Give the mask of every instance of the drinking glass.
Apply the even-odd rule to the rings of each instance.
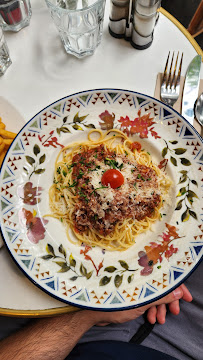
[[[51,16],[58,30],[66,52],[80,58],[93,54],[98,45],[100,44],[102,36],[104,13],[106,0],[45,0],[51,14]]]
[[[0,24],[3,28],[4,31],[12,31],[17,32],[26,26],[28,26],[30,22],[30,20],[32,13],[31,7],[30,0],[0,0]]]
[[[5,40],[4,37],[3,31],[1,25],[0,27],[0,76],[4,74],[7,69],[11,64],[12,63],[9,55],[9,51]]]

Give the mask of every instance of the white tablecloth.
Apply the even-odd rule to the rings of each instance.
[[[132,90],[153,96],[155,87],[157,74],[163,71],[167,56],[169,50],[180,51],[184,53],[182,72],[183,76],[190,62],[197,52],[187,38],[168,18],[161,14],[154,33],[154,41],[148,49],[141,51],[135,49],[125,40],[112,38],[108,31],[109,1],[107,0],[102,41],[94,55],[80,60],[66,53],[59,37],[58,32],[54,25],[44,1],[40,0],[32,0],[32,16],[30,25],[17,33],[4,33],[6,38],[12,60],[12,64],[0,79],[0,114],[9,129],[13,131],[19,130],[23,124],[29,120],[44,107],[58,99],[79,91],[100,88],[115,88]],[[17,310],[16,314],[23,310],[39,310],[56,308],[65,306],[65,304],[54,299],[37,288],[24,276],[10,258],[4,247],[0,251],[0,314],[5,309]],[[200,77],[203,78],[203,66]],[[13,108],[8,105],[9,101]]]

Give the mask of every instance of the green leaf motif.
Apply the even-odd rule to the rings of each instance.
[[[194,192],[190,190],[188,190],[188,196],[198,198],[198,197],[195,192]]]
[[[69,271],[70,270],[70,266],[65,265],[62,267],[61,268],[57,273],[64,273]]]
[[[39,175],[40,174],[44,173],[45,171],[45,169],[38,169],[34,171],[34,173]]]
[[[46,246],[46,250],[48,254],[50,254],[55,257],[54,247],[53,249],[52,245],[48,244]]]
[[[45,161],[46,157],[45,153],[44,155],[41,156],[39,160],[39,164],[41,164]]]
[[[175,140],[173,141],[169,141],[170,143],[174,145],[178,143],[179,142]]]
[[[81,262],[80,271],[80,273],[84,276],[86,277],[87,273],[87,270]]]
[[[63,124],[65,124],[67,122],[68,116],[65,116],[63,119]]]
[[[129,268],[128,264],[124,261],[123,260],[119,260],[120,265],[125,269],[128,270]]]
[[[35,159],[30,156],[25,156],[27,162],[31,165],[33,165],[35,163]]]
[[[175,166],[177,166],[177,160],[173,157],[171,155],[170,159],[171,163]]]
[[[81,123],[84,119],[85,121],[85,119],[88,115],[83,116],[79,117],[79,112],[77,112],[77,113],[74,117],[73,121],[74,123],[78,122]]]
[[[61,127],[60,130],[61,132],[66,133],[70,133],[70,130],[66,127]]]
[[[28,170],[24,167],[23,166],[23,170],[28,174]]]
[[[166,155],[168,151],[168,148],[166,146],[162,151],[162,157],[164,158]]]
[[[129,278],[127,280],[129,284],[133,281],[134,277],[134,274],[131,275],[127,277]]]
[[[53,255],[45,255],[41,257],[43,260],[48,260],[53,258]]]
[[[190,166],[191,164],[191,163],[188,159],[184,158],[179,159],[181,160],[181,164],[185,166]]]
[[[177,148],[175,149],[174,150],[176,155],[180,155],[184,154],[187,150],[183,148]]]
[[[82,127],[76,124],[72,126],[73,128],[73,129],[77,130],[84,131]]]
[[[104,276],[100,281],[99,284],[99,286],[104,286],[108,284],[111,280],[111,277]]]
[[[61,267],[63,267],[67,266],[67,263],[63,261],[54,261],[55,263]]]
[[[70,266],[75,267],[76,265],[76,260],[70,256],[69,259]]]
[[[118,274],[115,276],[114,283],[116,287],[116,288],[120,287],[121,283],[122,285],[123,275],[118,275]]]
[[[36,143],[33,148],[33,151],[36,156],[40,153],[40,148]]]
[[[192,183],[198,187],[198,184],[196,180],[191,180]]]
[[[175,210],[179,210],[183,207],[182,206],[183,199],[179,201],[178,202],[176,206]]]
[[[85,125],[85,124],[83,125],[87,128],[94,128],[95,129],[96,128],[95,125],[91,124]]]
[[[93,271],[92,271],[88,273],[86,275],[87,280],[91,278]]]
[[[179,184],[184,183],[187,179],[187,175],[185,174],[180,178],[179,183]]]
[[[78,276],[74,276],[69,279],[69,280],[73,281],[77,280]]]
[[[116,269],[117,271],[117,268],[113,266],[108,266],[110,267],[107,267],[103,270],[109,272],[109,273],[113,273]]]
[[[182,215],[181,217],[181,221],[184,222],[188,221],[190,216],[188,208]]]
[[[195,212],[191,210],[189,210],[189,214],[195,219],[197,220],[197,216]]]
[[[61,244],[58,249],[61,254],[63,254],[66,259],[66,252],[62,244]]]

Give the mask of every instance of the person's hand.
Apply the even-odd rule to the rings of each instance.
[[[146,305],[142,307],[137,308],[130,310],[110,312],[86,311],[89,318],[90,316],[94,325],[105,326],[111,323],[123,323],[137,318],[142,315],[149,309],[147,318],[149,322],[153,324],[156,320],[160,323],[164,323],[166,314],[165,310],[166,304],[169,304],[170,311],[174,314],[179,314],[179,300],[182,299],[186,301],[191,301],[192,297],[185,285],[182,285],[161,299],[151,304]]]
[[[162,304],[157,306],[153,304],[152,304],[150,308],[147,313],[147,318],[150,323],[153,324],[157,321],[160,325],[165,323],[167,310],[166,304]],[[191,302],[192,300],[192,296],[187,288],[183,283],[180,287],[175,290],[176,291],[182,290],[182,296],[177,300],[175,300],[169,303],[168,304],[169,311],[174,315],[178,315],[180,311],[180,305],[179,300],[181,299],[187,302]]]

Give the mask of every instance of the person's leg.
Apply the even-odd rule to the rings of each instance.
[[[75,347],[66,359],[67,360],[115,360],[119,359],[132,360],[136,360],[140,359],[145,360],[177,360],[175,358],[155,350],[138,345],[131,343],[122,342],[114,341],[99,341],[95,342],[79,344]]]

